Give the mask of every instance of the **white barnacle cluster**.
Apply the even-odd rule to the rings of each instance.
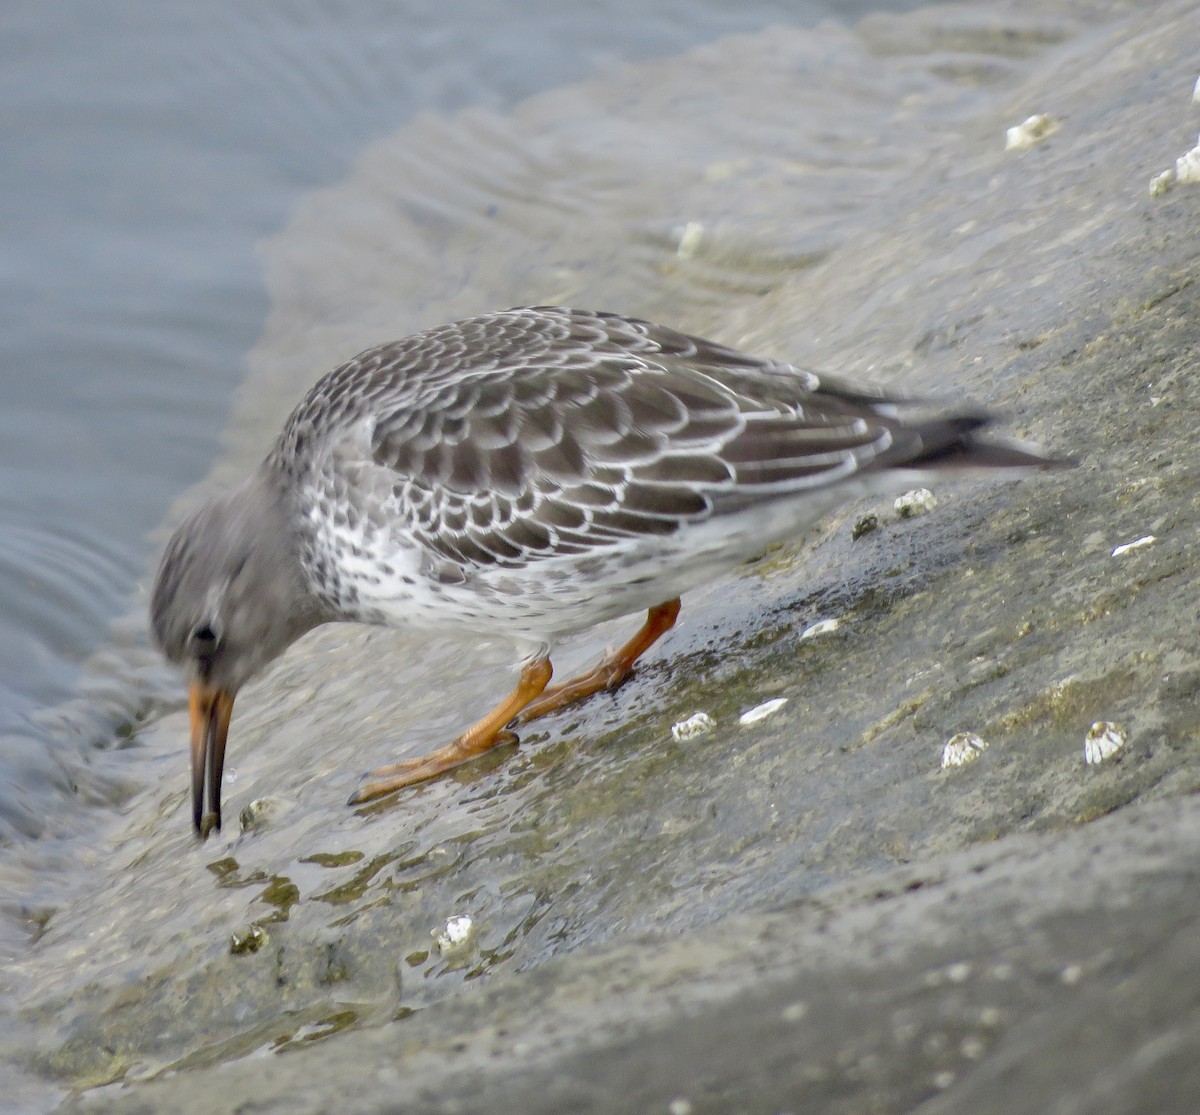
[[[943,770],[968,764],[977,760],[989,746],[988,742],[976,734],[967,732],[958,732],[944,746],[941,759],[941,766]]]
[[[255,798],[240,811],[239,821],[242,832],[247,833],[259,831],[269,827],[285,809],[285,804],[281,799],[273,797]]]
[[[1200,182],[1200,140],[1197,145],[1176,159],[1175,168],[1175,181],[1184,184]]]
[[[1084,759],[1087,764],[1099,764],[1109,759],[1125,748],[1128,736],[1125,730],[1113,722],[1107,721],[1097,721],[1089,728],[1084,741]]]
[[[1176,180],[1176,172],[1174,167],[1170,167],[1153,177],[1150,182],[1149,191],[1151,197],[1157,197],[1166,193],[1174,184]]]
[[[1005,150],[1015,150],[1029,148],[1043,141],[1059,129],[1059,123],[1052,117],[1043,113],[1037,113],[1029,116],[1021,123],[1006,130]]]
[[[937,499],[933,492],[926,488],[908,490],[894,500],[894,508],[901,519],[912,518],[929,513],[937,507]]]
[[[1153,198],[1167,193],[1175,184],[1192,184],[1200,182],[1200,142],[1195,146],[1176,159],[1174,164],[1152,178],[1148,191]],[[1200,104],[1200,78],[1193,89],[1192,98],[1193,104]]]
[[[260,925],[252,924],[244,929],[236,931],[231,935],[229,948],[232,955],[244,955],[258,952],[269,940],[269,935]]]
[[[700,711],[672,725],[671,732],[673,739],[677,742],[683,742],[711,732],[716,727],[716,722],[708,713]],[[754,706],[741,714],[738,719],[739,726],[747,727],[764,720],[775,714],[787,704],[787,698],[774,698]]]
[[[448,917],[442,927],[430,932],[439,951],[444,955],[459,950],[469,943],[474,931],[473,919],[467,914],[459,914]]]
[[[671,732],[673,739],[677,742],[682,742],[705,734],[713,729],[715,725],[711,717],[706,712],[697,712],[691,716],[672,725]]]

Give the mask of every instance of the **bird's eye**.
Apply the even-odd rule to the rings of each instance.
[[[188,639],[195,651],[201,654],[211,654],[216,648],[220,640],[220,635],[216,625],[210,622],[202,622],[192,629]]]

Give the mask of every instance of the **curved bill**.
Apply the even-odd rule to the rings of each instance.
[[[189,706],[191,725],[191,758],[193,817],[194,826],[201,839],[205,839],[211,830],[221,828],[220,799],[225,747],[235,694],[197,680],[192,682],[189,689]]]

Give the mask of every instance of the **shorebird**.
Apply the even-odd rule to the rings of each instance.
[[[372,772],[350,799],[355,805],[434,776],[513,737],[511,729],[622,682],[638,658],[676,623],[681,594],[763,552],[838,505],[878,490],[911,486],[922,474],[962,468],[1026,468],[1058,464],[1032,447],[979,437],[993,416],[975,407],[946,407],[931,415],[925,403],[842,381],[617,314],[537,306],[472,317],[364,351],[320,379],[295,409],[262,464],[238,489],[207,501],[181,524],[165,550],[151,598],[152,632],[167,658],[183,667],[189,684],[193,821],[201,838],[220,826],[221,780],[231,715],[238,690],[305,632],[330,620],[463,631],[509,638],[525,655],[516,687],[490,712],[443,748]],[[557,638],[609,619],[645,611],[645,621],[635,635],[584,674],[552,687],[550,654]]]

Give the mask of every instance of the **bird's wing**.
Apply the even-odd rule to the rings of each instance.
[[[383,396],[373,406],[372,461],[391,472],[394,499],[408,530],[431,551],[465,565],[523,565],[543,557],[604,549],[639,536],[670,534],[682,525],[843,479],[895,445],[900,426],[886,397],[824,382],[815,375],[627,318],[558,310],[526,310],[463,322],[434,346],[424,343],[424,365],[393,410]],[[463,331],[497,319],[486,337]]]

